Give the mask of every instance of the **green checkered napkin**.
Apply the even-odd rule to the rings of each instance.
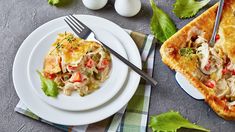
[[[93,124],[78,126],[65,126],[51,123],[38,117],[38,116],[34,114],[24,105],[22,101],[19,101],[19,102],[15,108],[15,111],[22,114],[32,118],[49,124],[62,130],[72,132],[83,132],[87,131],[87,132],[91,131],[102,132],[106,131],[113,132],[138,132],[138,131],[142,132],[146,131],[147,127],[147,123],[148,113],[150,98],[151,86],[148,84],[143,80],[141,80],[137,90],[136,92],[128,104],[114,115],[102,121]],[[154,60],[155,48],[152,44],[153,44],[154,38],[152,35],[147,35],[135,32],[129,30],[125,30],[128,32],[135,42],[141,54],[143,65],[143,70],[149,74],[150,75],[152,75],[153,71]]]

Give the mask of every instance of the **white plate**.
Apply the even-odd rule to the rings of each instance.
[[[88,95],[81,97],[75,90],[71,96],[65,96],[62,92],[55,98],[46,96],[41,88],[40,78],[36,70],[42,70],[43,66],[44,57],[48,52],[52,44],[56,39],[58,37],[58,33],[71,32],[75,34],[68,26],[64,26],[54,30],[48,34],[43,37],[35,46],[32,51],[29,58],[28,69],[27,74],[28,72],[28,79],[31,84],[31,86],[39,96],[43,100],[49,104],[53,106],[64,110],[75,111],[79,111],[91,109],[99,106],[110,100],[114,96],[115,96],[122,87],[126,79],[128,71],[128,67],[117,58],[111,54],[112,62],[112,67],[108,79],[103,83],[99,89]],[[90,28],[99,36],[100,40],[104,40],[106,44],[124,57],[127,58],[126,52],[124,48],[120,42],[109,32],[101,28],[102,27],[93,26],[90,21],[91,24],[87,23]],[[119,72],[122,71],[122,74]]]
[[[130,69],[125,83],[123,87],[111,100],[100,106],[96,108],[85,111],[72,112],[70,111],[64,111],[51,106],[46,103],[39,98],[31,87],[31,84],[27,80],[27,65],[29,58],[29,56],[34,46],[40,39],[51,31],[60,27],[66,26],[63,21],[63,17],[51,21],[41,26],[29,35],[22,44],[17,53],[14,61],[13,68],[13,80],[16,91],[19,97],[28,108],[34,113],[40,117],[48,121],[59,124],[66,125],[81,125],[93,123],[104,119],[112,115],[125,106],[134,94],[136,90],[140,80],[140,76]],[[98,17],[86,15],[78,15],[80,20],[85,23],[94,23],[95,26],[98,26],[103,28],[115,35],[115,36],[123,45],[125,49],[130,62],[137,66],[137,67],[141,68],[141,60],[138,49],[134,42],[128,34],[121,28],[112,22],[108,20]]]

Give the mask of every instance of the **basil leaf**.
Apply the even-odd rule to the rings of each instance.
[[[200,126],[196,125],[192,123],[191,123],[179,114],[178,112],[171,111],[169,112],[163,113],[159,115],[153,116],[152,115],[149,123],[149,127],[151,127],[153,132],[175,132],[180,128],[184,128],[200,130],[203,131],[207,132],[211,131]]]
[[[52,80],[48,79],[43,76],[41,72],[37,71],[40,77],[41,83],[41,87],[43,91],[45,94],[45,95],[53,97],[57,97],[57,96],[59,93],[59,91],[56,83]]]
[[[200,1],[192,0],[176,0],[176,1],[173,6],[173,12],[177,17],[182,18],[188,18],[193,16],[196,15],[196,14],[199,10],[210,2],[210,0],[204,0]]]
[[[60,0],[48,0],[48,3],[52,5],[56,5],[60,3]]]
[[[151,19],[150,26],[151,31],[154,36],[161,42],[163,43],[165,41],[175,33],[176,33],[177,30],[175,25],[174,23],[168,15],[163,11],[159,8],[158,8],[154,2],[154,0],[150,0],[150,3],[153,11],[153,15]]]

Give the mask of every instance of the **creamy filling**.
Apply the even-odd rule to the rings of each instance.
[[[217,97],[222,98],[226,98],[228,106],[230,107],[235,106],[235,66],[225,54],[223,51],[222,47],[218,44],[213,47],[210,47],[207,41],[207,40],[200,36],[196,36],[198,37],[194,40],[190,40],[190,46],[186,48],[190,48],[190,54],[194,54],[197,56],[199,64],[199,70],[205,75],[202,80],[202,81],[208,88],[213,89],[216,94]],[[184,47],[184,51],[189,51],[189,50],[185,50],[185,48]],[[217,36],[218,40],[220,36]]]

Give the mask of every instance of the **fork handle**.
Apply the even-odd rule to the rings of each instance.
[[[103,43],[101,44],[107,49],[114,55],[123,62],[127,65],[133,70],[140,75],[141,75],[141,77],[151,84],[153,87],[156,87],[157,83],[157,81],[151,77],[146,73],[144,72],[136,66],[123,57],[115,51],[113,50],[109,47]]]
[[[212,36],[210,42],[210,46],[213,47],[215,43],[216,40],[215,40],[217,33],[217,31],[219,27],[221,17],[223,9],[224,4],[224,0],[220,0],[219,5],[217,10],[216,19],[214,24]]]

